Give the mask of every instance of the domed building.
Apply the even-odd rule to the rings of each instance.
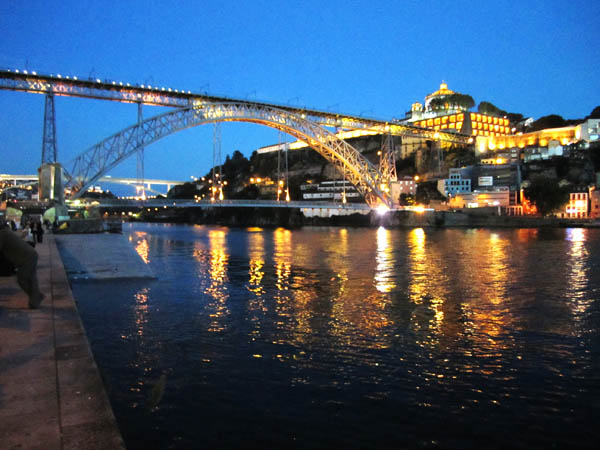
[[[511,134],[511,127],[508,119],[503,117],[497,117],[487,114],[468,112],[475,104],[472,96],[463,94],[450,90],[445,82],[442,82],[439,89],[425,97],[424,105],[418,102],[412,104],[411,110],[407,112],[404,122],[425,128],[448,131],[454,131],[475,136],[499,136]]]

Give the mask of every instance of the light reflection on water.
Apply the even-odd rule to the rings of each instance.
[[[583,448],[599,436],[590,421],[600,412],[599,348],[600,230],[405,230],[332,228],[278,229],[135,225],[126,231],[138,252],[160,278],[145,284],[123,283],[107,297],[97,285],[77,284],[73,287],[96,358],[111,386],[109,392],[129,448],[145,448],[141,442],[155,441],[157,448],[190,448],[197,442],[200,423],[203,443],[209,448],[285,448],[321,448],[324,441],[350,448],[423,448],[497,448],[527,443],[529,449],[560,443]],[[144,409],[145,399],[161,377],[166,376],[165,396],[156,409]]]

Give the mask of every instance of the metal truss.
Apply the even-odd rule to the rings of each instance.
[[[383,144],[381,150],[379,169],[384,179],[391,181],[397,181],[395,153],[394,143],[393,136],[390,134],[385,135]]]
[[[57,161],[56,123],[55,114],[54,96],[51,92],[46,95],[44,118],[43,138],[42,147],[42,157],[41,162],[42,164],[51,163],[56,163]]]
[[[63,96],[72,96],[151,105],[184,108],[194,105],[207,105],[213,103],[244,103],[249,106],[274,108],[298,115],[302,118],[322,126],[346,129],[358,129],[399,136],[410,136],[425,139],[466,145],[472,142],[472,138],[464,134],[427,129],[410,125],[365,118],[351,115],[339,114],[306,108],[259,102],[242,101],[238,99],[202,94],[162,87],[142,86],[108,80],[92,79],[83,80],[71,77],[40,75],[32,73],[21,73],[14,71],[0,70],[0,89],[46,94],[51,93]]]
[[[354,148],[331,132],[307,119],[291,112],[260,104],[241,102],[228,102],[224,103],[200,103],[195,106],[179,109],[144,120],[139,124],[133,125],[105,139],[82,153],[66,166],[71,186],[77,191],[71,196],[76,199],[91,185],[108,171],[136,152],[139,148],[147,146],[170,134],[199,125],[215,122],[247,122],[260,124],[283,131],[305,142],[339,170],[345,174],[345,178],[353,184],[366,201],[369,206],[374,207],[381,204],[392,206],[391,197],[380,187],[389,183],[382,176],[378,169]]]

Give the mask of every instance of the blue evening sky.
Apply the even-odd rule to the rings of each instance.
[[[361,0],[250,1],[70,0],[0,0],[0,67],[35,70],[39,72],[106,79],[279,103],[387,119],[404,117],[411,104],[437,89],[443,79],[452,90],[472,95],[476,102],[489,101],[503,109],[536,118],[553,113],[568,118],[583,118],[600,102],[600,2],[596,0],[397,1]],[[0,90],[0,173],[35,173],[40,161],[43,124],[44,96]],[[67,161],[107,136],[137,121],[136,105],[61,97],[56,99],[59,160]],[[203,126],[168,137],[146,149],[146,178],[186,179],[208,172],[212,162],[212,126]],[[222,157],[238,149],[248,157],[254,149],[280,141],[278,132],[255,124],[222,124]],[[112,171],[115,176],[136,176],[134,157]],[[146,117],[167,111],[156,107],[144,107]]]

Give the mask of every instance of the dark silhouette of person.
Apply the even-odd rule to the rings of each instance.
[[[36,221],[33,225],[33,233],[35,236],[38,243],[42,243],[43,241],[44,230],[41,222],[40,221]]]
[[[0,224],[0,253],[16,268],[17,274],[17,281],[22,290],[29,296],[29,309],[38,309],[45,296],[40,292],[37,277],[37,267],[38,255],[35,249],[22,239],[19,235],[8,228],[5,224]]]

